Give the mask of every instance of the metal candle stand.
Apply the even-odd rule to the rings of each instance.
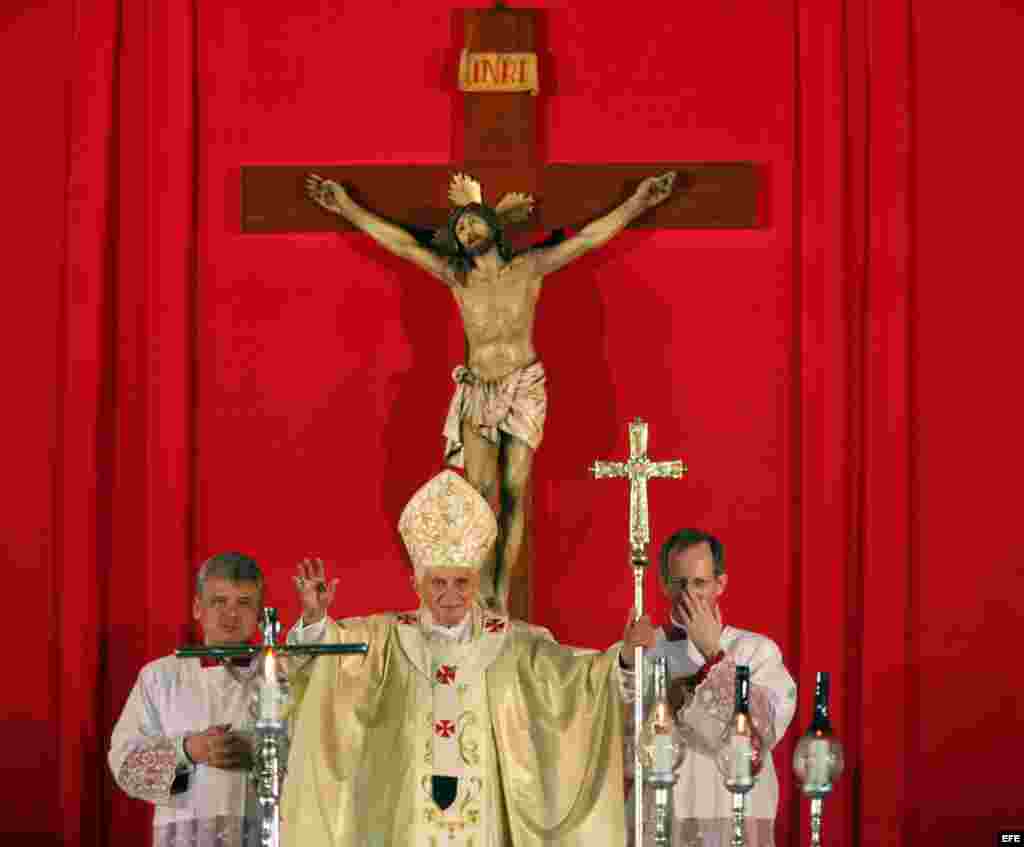
[[[653,842],[656,847],[671,847],[673,823],[673,791],[677,778],[677,772],[686,752],[686,746],[679,729],[668,693],[668,667],[666,658],[662,656],[654,660],[654,694],[640,735],[642,758],[646,773],[644,785],[653,797]]]
[[[288,744],[284,721],[261,721],[257,722],[254,737],[254,762],[250,777],[254,785],[260,809],[260,847],[280,847],[280,805],[281,791],[286,770]]]
[[[812,778],[802,782],[796,763],[796,757],[801,753],[800,744],[794,754],[794,769],[801,784],[801,792],[810,799],[810,846],[819,847],[822,843],[822,828],[824,805],[824,799],[833,789],[835,780],[837,780],[842,770],[842,747],[836,739],[828,739],[830,749],[828,755],[830,763],[829,768],[831,772],[826,777],[824,781],[817,781]],[[802,745],[806,737],[800,740]]]
[[[654,828],[653,839],[655,847],[671,847],[672,841],[672,827],[673,809],[672,794],[677,778],[676,772],[672,771],[667,774],[656,771],[650,771],[646,778],[646,784],[653,789],[654,797]]]
[[[810,798],[810,830],[812,847],[819,847],[822,843],[822,824],[824,799],[833,789],[844,768],[844,757],[842,745],[836,737],[829,717],[829,703],[830,675],[829,671],[818,671],[816,675],[814,710],[811,725],[801,738],[794,751],[792,761],[793,771],[804,795]]]
[[[736,706],[732,717],[724,729],[716,759],[716,764],[723,778],[724,787],[732,794],[732,816],[733,830],[730,847],[744,847],[746,843],[745,814],[745,797],[754,788],[763,766],[765,753],[763,740],[754,723],[749,710],[750,668],[746,665],[736,665]]]
[[[745,814],[745,797],[752,789],[755,782],[745,785],[730,782],[728,777],[725,782],[725,787],[732,795],[732,834],[729,847],[745,847],[746,843]]]
[[[820,781],[812,779],[802,780],[796,765],[797,756],[801,754],[801,746],[807,739],[806,735],[801,741],[794,754],[794,767],[803,794],[810,799],[810,844],[814,847],[819,847],[822,843],[822,826],[825,797],[833,790],[834,784],[842,770],[842,749],[840,743],[833,738],[828,740],[830,749],[827,755],[830,763],[829,768],[831,772],[824,780]]]
[[[258,690],[257,716],[253,737],[253,765],[250,774],[260,808],[260,847],[280,847],[280,807],[281,791],[287,768],[288,744],[287,723],[282,714],[282,707],[287,694],[278,677],[278,655],[303,656],[367,653],[367,645],[363,643],[320,645],[276,645],[275,641],[280,629],[276,609],[268,607],[263,609],[261,626],[263,645],[187,646],[174,651],[177,658],[208,657],[222,659],[259,655],[261,681]]]

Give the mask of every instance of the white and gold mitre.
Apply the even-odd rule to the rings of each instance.
[[[495,542],[497,534],[497,524],[493,511],[485,499],[464,478],[450,470],[444,470],[417,490],[403,510],[399,520],[399,531],[408,550],[418,581],[429,567],[449,567],[479,570]]]

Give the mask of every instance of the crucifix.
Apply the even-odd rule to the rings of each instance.
[[[352,166],[255,166],[242,168],[242,231],[251,233],[324,232],[358,228],[371,231],[343,214],[323,214],[331,203],[312,204],[307,197],[309,174],[316,173],[319,183],[344,186],[345,198],[372,208],[378,220],[410,224],[444,233],[450,217],[446,202],[455,186],[450,173],[457,169],[473,176],[459,187],[460,204],[478,203],[481,184],[492,197],[520,198],[522,207],[536,208],[535,223],[542,231],[577,230],[586,222],[605,218],[643,191],[652,196],[646,176],[673,173],[665,195],[630,218],[626,225],[635,228],[751,228],[759,225],[758,176],[753,162],[711,163],[664,162],[643,164],[619,163],[596,165],[548,164],[540,162],[537,150],[538,100],[530,91],[468,92],[463,95],[463,124],[461,161],[444,165]],[[474,55],[490,56],[481,76],[513,79],[526,73],[523,56],[536,56],[537,9],[509,9],[499,4],[496,8],[461,11],[465,38],[464,65],[471,68]],[[524,521],[511,520],[504,536],[509,553],[500,564],[509,613],[521,619],[529,618],[529,542],[512,544],[519,532],[525,538]],[[508,499],[525,515],[530,490],[527,484]],[[467,349],[472,345],[467,309],[460,303],[467,329]],[[527,215],[509,209],[522,231]],[[499,496],[499,526],[506,508]]]
[[[649,562],[647,546],[650,542],[650,532],[647,489],[648,480],[658,478],[680,479],[687,470],[682,461],[676,460],[653,462],[647,456],[648,436],[648,424],[638,417],[629,426],[630,457],[626,462],[596,460],[590,469],[594,479],[625,478],[630,482],[629,530],[630,562],[634,577],[634,612],[636,621],[644,614],[644,575]],[[633,666],[635,671],[634,726],[634,844],[643,844],[643,808],[644,766],[641,756],[640,735],[644,719],[644,647],[638,646],[634,649]]]

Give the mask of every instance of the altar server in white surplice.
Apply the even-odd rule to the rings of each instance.
[[[667,657],[671,699],[688,748],[674,791],[673,847],[729,847],[732,823],[732,796],[725,788],[715,760],[723,730],[734,711],[736,666],[748,665],[751,673],[750,712],[768,751],[780,741],[795,714],[796,684],[784,664],[779,647],[768,637],[723,623],[718,601],[727,585],[723,544],[715,537],[700,530],[684,529],[671,536],[661,548],[659,559],[661,582],[672,603],[669,623],[655,629],[646,616],[627,627],[622,651],[624,700],[633,703],[635,674],[625,668],[635,645],[644,644],[646,658]],[[747,798],[746,829],[748,847],[771,847],[779,793],[778,782],[771,755],[766,755],[759,779]],[[632,761],[631,741],[626,752]],[[625,738],[633,739],[630,728]]]
[[[154,847],[251,847],[258,843],[256,803],[247,775],[252,762],[248,729],[251,725],[250,700],[255,685],[248,660],[226,664],[194,658],[183,659],[167,656],[144,665],[113,730],[108,760],[116,782],[128,795],[154,804]],[[202,626],[205,645],[218,645],[248,642],[257,629],[264,579],[255,561],[239,553],[223,553],[206,560],[198,574],[192,615]]]
[[[299,674],[293,690],[300,697],[282,811],[284,844],[300,847],[620,847],[624,838],[622,783],[622,711],[617,649],[584,655],[556,643],[546,630],[485,610],[479,602],[480,570],[498,535],[495,517],[484,498],[462,477],[446,469],[413,495],[398,524],[415,569],[414,582],[423,604],[417,610],[333,621],[324,616],[338,581],[326,581],[319,560],[302,562],[298,579],[305,625],[292,630],[290,640],[368,643],[367,655],[318,657]]]

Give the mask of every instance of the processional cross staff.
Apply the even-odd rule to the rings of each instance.
[[[366,653],[368,648],[366,643],[281,645],[275,643],[280,628],[276,608],[265,607],[262,612],[263,645],[250,644],[205,646],[191,645],[175,650],[176,658],[208,657],[223,660],[238,657],[258,657],[257,671],[261,678],[259,683],[253,749],[254,762],[251,774],[260,808],[260,847],[280,847],[280,802],[282,783],[286,772],[287,748],[287,735],[282,708],[287,694],[280,681],[278,660],[280,656],[312,656],[316,655]]]
[[[680,479],[688,469],[681,460],[651,461],[647,454],[648,438],[648,424],[637,417],[629,426],[630,458],[625,462],[596,460],[590,469],[595,479],[612,478],[627,478],[630,484],[629,527],[630,561],[634,577],[634,620],[638,620],[644,613],[644,575],[649,562],[647,547],[650,542],[650,531],[647,490],[647,480],[658,478]],[[643,645],[637,645],[634,649],[633,667],[635,672],[634,727],[634,844],[643,845],[643,805],[642,801],[644,781],[640,736],[644,718],[644,681]]]

